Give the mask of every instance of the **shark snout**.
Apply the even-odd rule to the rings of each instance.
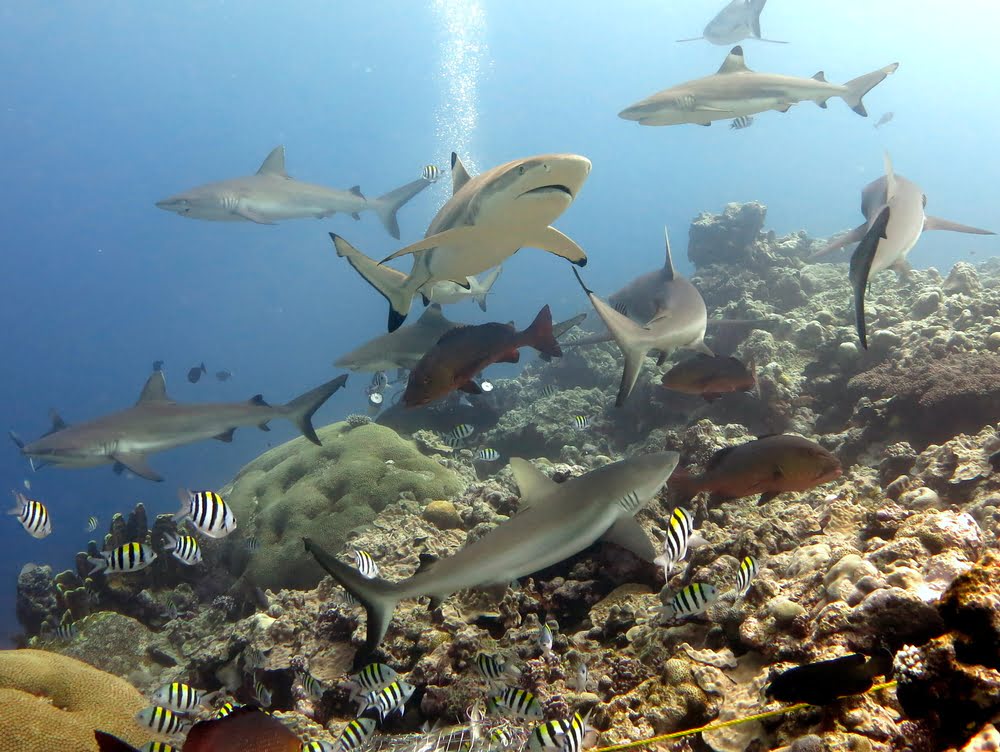
[[[155,206],[163,210],[182,214],[191,210],[191,202],[186,199],[178,197],[170,197],[168,198],[159,200],[155,202]]]

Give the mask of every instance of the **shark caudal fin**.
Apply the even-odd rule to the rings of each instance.
[[[851,80],[844,84],[847,90],[841,97],[856,113],[864,117],[868,114],[862,100],[864,95],[898,69],[898,63],[894,63],[877,70]]]
[[[399,599],[396,586],[378,577],[366,578],[355,568],[339,560],[307,538],[303,540],[306,549],[332,578],[364,606],[367,616],[367,633],[364,651],[366,655],[371,653],[380,643],[386,633]]]
[[[420,178],[385,194],[372,201],[373,208],[389,234],[396,239],[400,239],[400,230],[396,215],[401,207],[432,183],[424,179]]]
[[[563,353],[553,333],[553,322],[549,306],[545,305],[539,312],[529,327],[522,334],[521,338],[524,343],[531,346],[539,352],[550,357],[560,357]]]
[[[867,349],[867,337],[865,315],[865,294],[868,286],[870,270],[876,254],[880,239],[886,238],[886,229],[890,216],[890,209],[887,205],[882,210],[855,250],[850,261],[849,277],[853,290],[857,332],[862,348]]]
[[[347,380],[346,374],[325,383],[294,399],[281,408],[289,420],[295,424],[306,438],[316,445],[322,445],[311,422],[313,414],[337,391],[344,386]]]
[[[487,297],[490,292],[492,287],[501,274],[502,267],[498,266],[487,274],[481,281],[481,286],[480,291],[473,296],[480,308],[484,313],[487,309]]]
[[[339,257],[345,257],[358,274],[386,299],[390,306],[388,321],[388,331],[395,331],[405,320],[410,310],[413,298],[426,280],[415,280],[412,275],[407,275],[397,270],[379,263],[361,252],[335,233],[329,233]]]

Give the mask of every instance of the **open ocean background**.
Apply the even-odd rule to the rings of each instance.
[[[31,440],[47,429],[50,407],[73,424],[133,403],[155,359],[164,359],[170,394],[179,401],[238,401],[258,393],[281,403],[336,375],[333,358],[385,329],[386,305],[334,252],[326,232],[335,230],[371,256],[381,257],[398,248],[371,213],[265,226],[187,220],[153,207],[156,200],[204,182],[253,173],[274,145],[286,145],[288,173],[296,178],[376,196],[418,177],[425,163],[445,168],[452,148],[478,169],[539,152],[576,152],[593,160],[593,173],[578,200],[556,224],[589,252],[586,282],[603,295],[662,261],[662,225],[670,226],[679,267],[691,271],[684,254],[688,224],[700,211],[719,212],[728,201],[760,200],[769,207],[767,226],[780,234],[803,228],[816,238],[858,225],[861,187],[880,174],[883,150],[890,150],[896,170],[928,191],[928,213],[979,226],[997,227],[1000,168],[995,132],[1000,110],[992,59],[1000,8],[993,0],[914,4],[912,0],[770,1],[762,16],[762,34],[791,44],[744,43],[748,67],[806,77],[822,69],[837,84],[897,60],[901,68],[866,97],[870,118],[859,118],[837,99],[824,111],[810,103],[759,115],[751,128],[733,133],[726,124],[646,128],[618,119],[617,111],[657,90],[716,71],[729,48],[673,41],[697,35],[724,2],[443,1],[433,2],[180,2],[8,3],[0,9],[0,136],[5,158],[0,177],[2,368],[0,424]],[[29,561],[66,569],[87,542],[86,518],[96,513],[104,531],[112,514],[143,500],[151,515],[175,511],[177,487],[217,488],[268,447],[297,435],[289,423],[275,422],[271,433],[240,429],[233,444],[206,442],[152,457],[151,464],[168,479],[161,484],[115,476],[109,469],[32,471],[11,443],[0,454],[0,480],[47,503],[55,532],[40,542],[29,537],[12,517],[0,519],[0,645],[18,629],[13,612],[17,572]],[[450,319],[529,322],[541,304],[551,303],[557,321],[589,308],[566,263],[536,250],[524,250],[508,262],[484,316],[472,302],[449,309]],[[947,271],[955,261],[997,255],[999,241],[933,232],[909,255],[913,265]],[[404,244],[418,239],[451,188],[447,176],[399,212]],[[363,408],[366,376],[359,374],[317,414],[317,426]],[[186,371],[204,360],[210,373],[192,386]],[[896,118],[878,131],[871,126],[887,110]],[[235,372],[222,384],[212,374],[223,367]]]

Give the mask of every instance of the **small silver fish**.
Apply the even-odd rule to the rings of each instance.
[[[436,165],[426,165],[421,172],[421,177],[428,182],[436,182],[441,176],[441,171]]]
[[[892,120],[894,116],[894,113],[890,111],[883,114],[874,126],[875,129],[877,129],[883,125],[886,124]]]
[[[730,124],[730,129],[738,130],[750,127],[754,121],[754,117],[747,115],[743,115],[732,120]]]
[[[746,556],[742,561],[737,573],[736,588],[737,593],[740,598],[744,597],[749,590],[753,579],[758,572],[758,564],[755,558],[751,556]]]
[[[186,721],[177,714],[168,709],[157,706],[151,706],[140,711],[136,714],[135,718],[138,723],[149,728],[158,734],[169,735],[179,732],[187,726]]]
[[[556,394],[559,390],[556,386],[552,384],[548,384],[542,388],[540,393],[543,398],[548,398]]]
[[[266,708],[270,707],[272,703],[272,692],[264,683],[261,677],[255,677],[253,683],[255,695],[261,707]]]
[[[551,651],[553,644],[553,636],[549,627],[544,623],[540,626],[537,638],[537,643],[542,652],[543,655],[547,654]]]
[[[501,455],[496,449],[490,448],[481,448],[476,453],[473,460],[487,462],[493,462],[499,460]]]
[[[19,492],[13,491],[16,504],[14,508],[9,510],[9,514],[17,517],[22,526],[33,538],[40,539],[46,537],[52,532],[51,519],[45,505],[38,501],[29,499]]]
[[[573,678],[572,687],[576,692],[586,692],[588,683],[589,671],[586,661],[580,660]]]
[[[576,415],[573,420],[574,427],[579,430],[583,430],[588,428],[591,423],[591,418],[587,416]]]
[[[245,539],[245,544],[247,551],[252,553],[260,549],[261,545],[259,539],[255,536],[251,535]]]
[[[379,719],[379,723],[383,723],[388,717],[397,712],[402,716],[405,712],[405,705],[415,690],[414,686],[403,680],[397,680],[379,690],[371,692],[364,696],[363,700],[358,712],[358,717],[374,707]]]
[[[99,524],[99,519],[95,516],[90,516],[87,521],[86,528],[86,532],[94,532],[97,528]]]
[[[713,585],[702,583],[692,583],[677,593],[668,604],[657,609],[667,619],[673,619],[690,616],[702,613],[710,607],[718,597],[718,591]]]

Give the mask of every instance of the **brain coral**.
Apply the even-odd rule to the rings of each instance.
[[[71,658],[43,650],[0,650],[0,752],[48,752],[52,750],[97,751],[93,733],[95,729],[105,730],[137,746],[149,741],[150,735],[134,722],[133,716],[148,703],[137,690],[123,680]]]
[[[274,590],[281,588],[308,589],[316,585],[324,573],[306,553],[301,539],[308,534],[333,552],[342,547],[352,529],[371,524],[376,514],[406,491],[419,500],[448,498],[462,491],[463,485],[456,475],[420,453],[413,442],[402,439],[391,429],[373,424],[352,428],[342,421],[318,430],[322,447],[299,438],[271,450],[244,467],[223,494],[232,507],[244,531],[257,537],[261,547],[248,558],[247,575],[255,585]]]

